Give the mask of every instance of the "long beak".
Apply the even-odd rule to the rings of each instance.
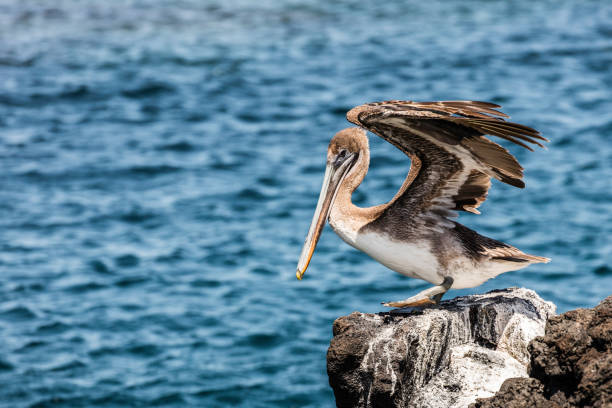
[[[337,192],[342,181],[353,163],[353,158],[349,158],[339,167],[335,169],[331,163],[327,164],[324,178],[318,202],[297,266],[296,277],[301,280],[309,264],[324,226],[327,220]]]

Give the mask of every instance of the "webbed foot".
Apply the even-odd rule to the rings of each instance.
[[[427,289],[420,292],[416,295],[404,300],[392,302],[383,302],[382,304],[387,307],[405,308],[406,307],[420,307],[440,304],[439,303],[442,297],[450,288],[453,282],[453,278],[447,276],[441,284]]]

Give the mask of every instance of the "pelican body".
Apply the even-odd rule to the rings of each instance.
[[[361,128],[345,128],[333,137],[328,148],[325,174],[317,206],[298,263],[296,277],[302,280],[326,221],[345,242],[402,275],[427,281],[435,285],[404,301],[384,303],[390,307],[419,306],[439,302],[443,294],[451,288],[475,287],[502,273],[523,268],[532,263],[549,262],[547,258],[527,254],[508,244],[483,236],[453,220],[459,210],[479,214],[477,208],[486,198],[492,177],[516,187],[524,188],[522,167],[506,149],[486,138],[486,134],[498,136],[532,150],[525,142],[542,146],[538,140],[547,141],[535,129],[503,120],[508,116],[495,109],[499,105],[474,101],[417,102],[407,101],[386,101],[358,106],[348,112],[347,119]],[[366,208],[355,206],[351,200],[352,194],[362,182],[368,170],[370,161],[368,140],[364,129],[371,131],[399,148],[411,159],[410,170],[400,189],[388,203]]]

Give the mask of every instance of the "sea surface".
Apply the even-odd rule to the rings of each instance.
[[[327,380],[325,358],[334,319],[353,311],[382,312],[380,302],[405,298],[428,286],[425,282],[399,276],[343,243],[328,227],[303,281],[295,280],[295,265],[317,200],[329,138],[346,126],[345,111],[361,103],[391,99],[433,100],[470,99],[498,102],[515,121],[537,128],[551,140],[547,150],[530,151],[510,146],[525,168],[527,189],[519,190],[495,181],[481,215],[461,214],[460,221],[489,236],[509,242],[527,252],[552,258],[552,263],[507,273],[475,289],[450,292],[449,297],[511,286],[532,288],[562,311],[594,305],[612,293],[612,1],[436,1],[414,2],[221,0],[43,1],[0,0],[0,407],[332,407],[335,401]],[[354,200],[361,205],[378,204],[391,199],[409,169],[409,161],[395,148],[371,134],[372,168]]]

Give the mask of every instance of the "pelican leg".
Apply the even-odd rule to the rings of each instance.
[[[441,284],[427,289],[420,292],[416,295],[401,301],[383,303],[384,306],[389,307],[394,307],[398,308],[409,307],[424,306],[438,304],[445,293],[449,290],[453,283],[453,278],[447,276]]]

